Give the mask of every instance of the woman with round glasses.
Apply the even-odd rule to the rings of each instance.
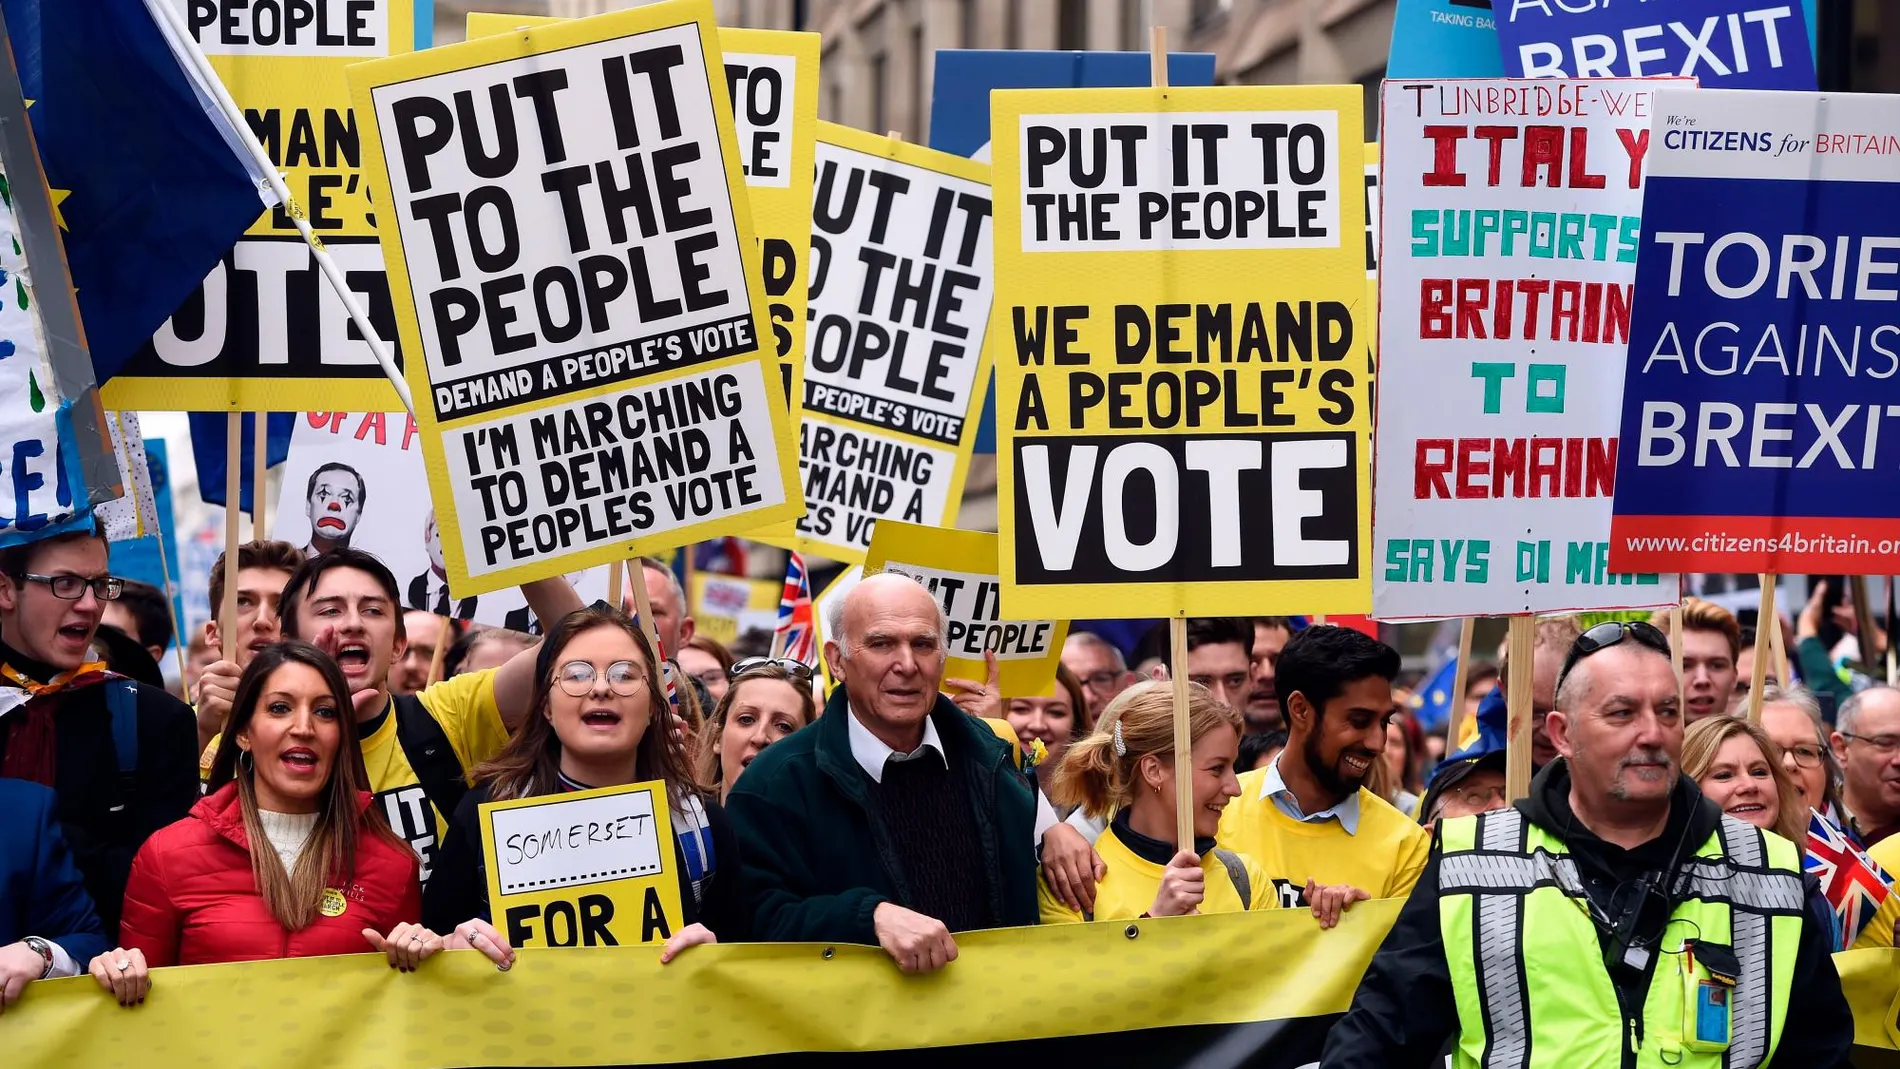
[[[729,670],[726,691],[699,735],[697,770],[701,783],[718,783],[718,796],[722,804],[742,772],[764,748],[811,723],[817,716],[810,666],[789,658],[752,657],[734,663]]]
[[[668,708],[647,638],[628,617],[603,605],[569,612],[547,635],[539,652],[529,717],[497,756],[473,769],[472,786],[456,810],[423,898],[425,925],[447,931],[471,918],[490,920],[479,817],[483,802],[519,799],[657,780],[665,782],[685,924],[669,938],[661,961],[668,961],[686,947],[740,935],[744,910],[737,889],[738,847],[725,816],[694,778],[687,757],[668,731],[654,728],[655,716]]]

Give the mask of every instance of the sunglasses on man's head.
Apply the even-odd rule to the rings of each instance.
[[[1559,688],[1580,660],[1603,649],[1616,645],[1629,636],[1640,644],[1665,655],[1670,655],[1670,644],[1663,632],[1647,622],[1608,621],[1591,627],[1578,636],[1567,655],[1557,678]]]
[[[813,677],[812,667],[792,658],[751,657],[735,662],[728,672],[728,679],[736,680],[746,673],[772,667],[776,667],[783,670],[802,683],[809,683]]]

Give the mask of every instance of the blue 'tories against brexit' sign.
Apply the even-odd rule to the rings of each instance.
[[[1900,463],[1900,156],[1900,96],[1664,90],[1654,102],[1640,252],[1632,307],[1614,501],[1610,569],[1891,574],[1900,555],[1900,495],[1893,492]]]
[[[1496,0],[1496,21],[1505,72],[1514,77],[1597,77],[1677,75],[1697,78],[1703,88],[1813,90],[1818,86],[1808,29],[1810,14],[1798,0],[1672,0],[1668,3],[1634,3],[1605,0]]]

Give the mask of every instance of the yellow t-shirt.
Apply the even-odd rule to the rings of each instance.
[[[375,731],[360,742],[374,797],[392,828],[415,849],[421,861],[421,878],[426,885],[432,866],[433,856],[447,827],[447,818],[430,803],[399,741],[393,704]],[[441,726],[465,773],[498,754],[510,736],[501,716],[494,693],[495,669],[458,675],[432,685],[417,695],[424,707]]]
[[[398,739],[393,698],[377,728],[360,743],[371,789],[391,828],[415,850],[421,862],[421,879],[426,883],[431,871],[433,855],[447,827],[447,814],[440,813],[429,801]],[[458,675],[428,687],[417,696],[428,713],[438,721],[465,773],[499,753],[511,734],[502,720],[494,692],[495,668]],[[214,737],[206,752],[215,754],[222,737]],[[208,761],[200,773],[208,774]]]
[[[1119,920],[1137,918],[1152,908],[1166,866],[1149,861],[1134,853],[1110,827],[1095,843],[1107,872],[1096,884],[1094,920]],[[1198,912],[1208,914],[1243,911],[1243,905],[1225,864],[1211,851],[1201,859],[1205,879],[1205,895]],[[1241,852],[1239,856],[1249,876],[1252,910],[1279,908],[1281,904],[1261,866]],[[1039,880],[1038,893],[1041,923],[1077,923],[1085,919],[1081,913],[1068,909],[1055,895],[1045,879]]]
[[[1425,864],[1430,846],[1430,833],[1368,790],[1360,789],[1357,834],[1349,834],[1336,820],[1304,824],[1286,815],[1262,789],[1269,767],[1261,767],[1238,776],[1241,795],[1228,803],[1219,824],[1218,841],[1222,846],[1252,858],[1270,873],[1282,906],[1307,906],[1303,891],[1309,878],[1320,884],[1347,884],[1367,891],[1374,899],[1409,896]]]

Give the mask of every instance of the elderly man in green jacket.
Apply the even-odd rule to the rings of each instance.
[[[818,722],[767,748],[750,765],[726,801],[745,859],[742,881],[759,940],[879,944],[905,972],[931,972],[957,957],[954,932],[1037,923],[1037,793],[1018,769],[1015,748],[941,694],[946,623],[935,598],[915,580],[896,573],[863,579],[846,597],[828,624],[824,652],[834,678],[842,681]]]

